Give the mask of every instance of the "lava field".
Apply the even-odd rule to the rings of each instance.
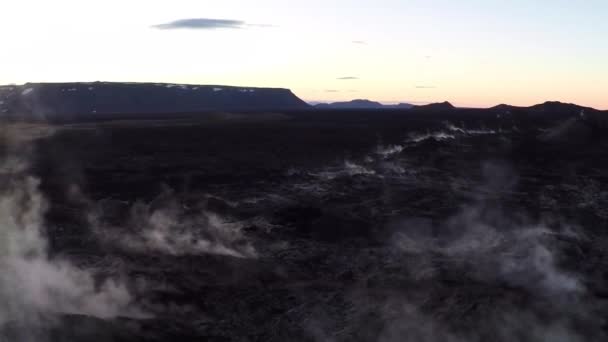
[[[0,204],[0,341],[469,341],[606,341],[608,330],[608,146],[600,127],[563,129],[581,118],[552,116],[529,118],[463,110],[443,113],[388,111],[331,111],[210,115],[205,118],[188,117],[51,124],[3,124],[1,131]]]

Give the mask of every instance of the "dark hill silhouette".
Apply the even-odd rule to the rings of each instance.
[[[582,112],[595,112],[598,110],[591,108],[569,103],[564,103],[557,101],[548,101],[546,102],[528,107],[522,107],[502,104],[489,108],[489,110],[502,113],[524,111],[533,114],[538,114],[551,113],[552,115],[569,116],[578,115]]]
[[[343,102],[325,103],[320,103],[315,106],[316,109],[409,109],[413,107],[413,105],[405,103],[401,103],[394,105],[385,105],[381,103],[375,101],[371,101],[366,99],[355,99],[355,100]]]
[[[343,102],[325,103],[320,104],[316,105],[317,108],[326,109],[376,109],[384,107],[381,103],[364,99],[355,99],[355,100]]]
[[[414,107],[414,105],[407,103],[399,103],[395,105],[393,105],[387,106],[391,108],[402,109],[410,109]]]
[[[425,105],[421,105],[413,107],[414,110],[436,111],[450,111],[456,109],[450,102],[444,101],[446,102],[437,103],[433,103]]]
[[[493,107],[487,108],[490,110],[502,112],[504,112],[516,110],[520,110],[526,108],[524,107],[519,107],[506,104],[500,104],[498,105]]]
[[[8,86],[0,87],[0,114],[6,117],[20,117],[40,119],[51,119],[66,116],[90,116],[119,113],[123,114],[142,113],[182,113],[206,111],[249,111],[272,110],[302,110],[310,106],[287,89],[221,86],[207,85],[191,85],[152,83],[118,83],[94,82],[92,83],[30,83],[20,86]]]
[[[530,110],[542,112],[563,113],[571,114],[575,115],[579,113],[584,110],[595,110],[589,107],[585,107],[570,103],[564,103],[556,101],[547,101],[547,102],[529,107]]]

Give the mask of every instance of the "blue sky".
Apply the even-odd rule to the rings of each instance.
[[[512,1],[382,0],[293,1],[263,0],[171,0],[18,0],[3,4],[0,13],[0,31],[5,32],[0,39],[0,83],[22,83],[30,81],[142,81],[287,87],[306,100],[326,101],[365,98],[387,102],[429,102],[446,100],[465,106],[489,106],[501,103],[528,105],[549,100],[559,100],[608,109],[608,0],[569,1],[561,0]]]

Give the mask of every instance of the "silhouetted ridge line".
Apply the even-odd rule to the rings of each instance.
[[[415,106],[413,109],[418,110],[422,110],[443,111],[450,111],[456,109],[450,102],[444,101],[446,102],[436,103],[431,103],[431,104]]]
[[[67,117],[90,116],[119,113],[123,114],[140,113],[182,113],[208,111],[249,111],[272,110],[299,110],[309,108],[308,104],[301,100],[288,89],[225,86],[213,85],[194,85],[155,83],[125,83],[94,82],[90,83],[29,83],[18,86],[0,86],[0,114],[5,117],[17,117],[37,119],[51,119]]]
[[[369,100],[365,99],[354,99],[356,100],[342,102],[322,103],[315,105],[315,109],[411,109],[413,105],[406,103],[401,103],[394,105],[386,105],[379,102]]]

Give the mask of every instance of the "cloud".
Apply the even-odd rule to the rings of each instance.
[[[324,91],[330,93],[335,93],[339,92],[339,90],[329,89]]]
[[[417,85],[414,87],[417,89],[436,89],[437,87],[435,86]]]
[[[249,27],[271,27],[271,25],[261,24],[249,24],[241,20],[220,19],[200,18],[190,18],[188,19],[182,19],[162,24],[151,26],[154,28],[166,30],[177,29],[193,29],[204,30],[227,29],[241,29]]]
[[[367,45],[367,42],[359,40],[355,40],[351,42],[354,44],[365,45]]]
[[[350,76],[347,76],[343,77],[338,77],[337,80],[359,80],[359,77]]]

